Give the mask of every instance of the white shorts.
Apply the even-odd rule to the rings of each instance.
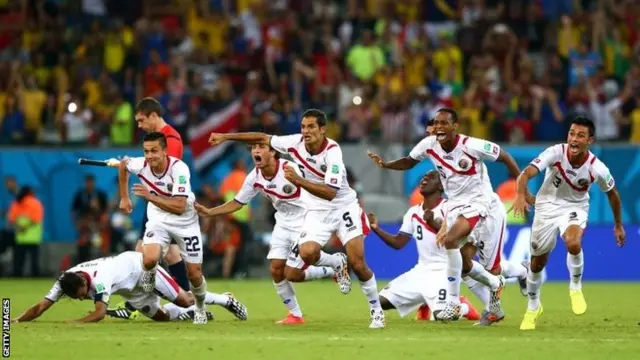
[[[167,271],[160,267],[158,267],[156,275],[155,288],[153,292],[147,293],[137,289],[128,296],[122,295],[134,308],[138,310],[146,316],[152,318],[162,306],[161,307],[160,300],[162,298],[173,303],[178,297],[180,290],[179,286]]]
[[[501,262],[501,255],[503,251],[504,243],[504,238],[506,231],[506,211],[502,202],[498,201],[495,206],[492,206],[491,210],[487,217],[476,225],[470,236],[472,243],[476,246],[477,250],[478,262],[487,270],[491,271],[499,267]]]
[[[587,226],[588,214],[585,210],[576,208],[569,208],[554,216],[535,214],[534,217],[531,232],[531,255],[538,256],[551,252],[555,247],[558,235],[563,236],[569,226],[574,225],[580,226],[583,230]]]
[[[273,230],[270,245],[270,249],[267,256],[267,259],[281,259],[283,260],[288,259],[289,255],[297,242],[299,235],[299,231],[294,231],[281,227],[277,223]]]
[[[370,231],[368,219],[357,200],[355,200],[349,204],[338,209],[326,210],[310,210],[306,213],[299,242],[300,243],[311,241],[318,243],[323,247],[327,244],[334,232],[335,232],[343,245],[345,245],[351,240],[362,235],[366,236]]]
[[[424,265],[418,264],[416,266],[393,280],[384,288],[380,292],[380,296],[385,298],[393,304],[401,317],[403,317],[413,312],[420,306],[426,303],[431,310],[431,315],[435,311],[441,310],[446,306],[447,284],[446,269],[436,270],[426,268]]]
[[[447,228],[451,228],[458,218],[461,216],[468,220],[470,223],[474,224],[470,234],[465,238],[461,239],[459,245],[461,247],[469,243],[476,245],[482,239],[490,239],[493,233],[493,223],[489,217],[489,213],[484,206],[475,203],[465,204],[458,204],[452,203],[448,205],[446,212]]]
[[[163,257],[165,256],[171,244],[174,243],[178,245],[182,259],[187,263],[202,264],[203,253],[201,237],[200,226],[197,221],[188,226],[169,226],[162,223],[149,220],[146,225],[146,231],[143,238],[143,245],[155,243],[162,245]]]

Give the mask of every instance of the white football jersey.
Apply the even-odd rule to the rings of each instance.
[[[438,270],[447,268],[447,257],[445,248],[439,248],[436,242],[436,237],[437,231],[428,225],[423,218],[424,211],[423,204],[419,204],[412,207],[407,211],[403,218],[402,224],[399,231],[411,236],[415,239],[419,258],[418,263],[428,268]],[[440,203],[431,210],[434,212],[434,219],[439,219],[443,220],[445,216],[443,207],[447,200],[441,199]]]
[[[417,161],[429,158],[439,173],[443,187],[451,206],[462,203],[466,204],[471,203],[481,205],[489,211],[493,191],[484,161],[496,161],[500,152],[500,147],[495,143],[463,135],[457,135],[455,148],[450,152],[444,151],[434,136],[426,137],[411,150],[410,157]]]
[[[110,296],[115,294],[124,295],[131,293],[137,286],[139,280],[143,272],[142,263],[142,253],[133,251],[126,251],[116,256],[100,258],[79,264],[66,271],[80,273],[88,280],[89,290],[88,296],[95,301],[101,301],[107,304],[109,303]],[[45,298],[53,302],[57,301],[62,297],[63,292],[57,280]]]
[[[615,187],[615,181],[606,165],[590,152],[588,158],[581,167],[575,168],[569,163],[566,144],[558,144],[548,148],[530,163],[541,172],[545,171],[544,181],[536,196],[536,202],[535,207],[536,213],[547,214],[553,216],[569,206],[582,208],[588,213],[589,207],[589,190],[592,183],[596,181],[601,190],[606,193]]]
[[[195,200],[195,196],[192,191],[190,183],[190,171],[187,165],[179,159],[168,156],[168,166],[164,173],[155,175],[143,157],[133,158],[129,158],[127,162],[127,170],[138,177],[143,185],[147,187],[152,194],[168,197],[182,196],[187,198],[187,206],[185,212],[180,215],[172,214],[160,208],[148,201],[147,210],[148,219],[169,225],[180,226],[187,226],[199,221],[194,206]]]
[[[287,180],[284,175],[284,168],[288,165],[292,167],[302,177],[302,173],[296,164],[285,160],[276,160],[277,171],[274,177],[270,179],[266,178],[258,168],[254,168],[251,172],[247,174],[242,187],[234,200],[242,204],[248,204],[259,192],[269,199],[276,211],[275,217],[277,225],[290,230],[299,231],[304,219],[306,210],[301,197],[302,189],[294,185]]]
[[[280,136],[271,136],[270,145],[279,152],[290,154],[306,179],[312,182],[319,183],[323,183],[337,189],[336,197],[331,201],[325,200],[303,191],[303,199],[308,210],[330,210],[342,207],[356,201],[357,197],[356,192],[349,187],[341,149],[335,141],[328,139],[327,138],[320,153],[316,155],[312,155],[306,150],[302,135],[298,134],[296,135]]]

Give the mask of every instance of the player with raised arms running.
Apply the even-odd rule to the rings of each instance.
[[[379,167],[394,170],[409,170],[426,158],[430,159],[439,173],[448,200],[445,210],[446,217],[438,236],[438,242],[446,248],[447,258],[447,306],[435,316],[440,320],[454,320],[460,317],[461,306],[459,296],[462,273],[491,288],[490,305],[481,324],[489,325],[504,318],[504,313],[500,301],[500,296],[504,283],[500,258],[502,245],[500,237],[494,236],[501,225],[490,213],[495,200],[486,168],[483,161],[502,161],[514,177],[519,174],[519,168],[511,156],[497,145],[492,142],[457,134],[458,120],[456,111],[449,108],[441,108],[435,115],[433,121],[435,136],[428,136],[415,146],[407,157],[387,162],[380,155],[369,152],[369,156]],[[473,258],[478,250],[480,263],[473,262]]]
[[[380,293],[380,302],[383,310],[396,309],[402,318],[425,304],[430,311],[426,314],[418,311],[419,320],[434,320],[433,314],[443,310],[446,303],[447,278],[446,274],[447,264],[446,251],[436,244],[436,234],[444,217],[443,205],[448,201],[442,197],[443,191],[438,172],[433,169],[420,180],[420,192],[423,197],[423,203],[411,207],[404,216],[399,232],[395,235],[390,234],[379,227],[377,219],[373,213],[367,214],[372,229],[386,244],[395,249],[401,249],[414,237],[418,252],[418,263],[410,270],[391,281]],[[480,320],[480,315],[470,302],[465,298],[461,296],[461,315],[470,320]]]
[[[228,140],[240,141],[251,144],[262,144],[271,146],[280,153],[290,154],[302,171],[303,176],[298,175],[294,167],[288,165],[284,170],[286,180],[306,191],[303,195],[310,197],[305,202],[307,209],[299,241],[299,255],[307,265],[323,266],[333,267],[341,293],[350,293],[351,285],[347,260],[360,281],[362,290],[369,302],[371,319],[370,328],[385,328],[385,315],[380,305],[376,280],[364,257],[364,236],[369,232],[367,216],[360,207],[355,192],[348,184],[345,166],[339,144],[325,137],[326,116],[322,111],[314,109],[304,111],[301,122],[301,134],[282,136],[272,136],[262,133],[232,133],[226,134],[212,133],[209,142],[214,146]],[[341,253],[328,254],[321,251],[333,233],[337,233],[340,240],[345,247],[347,255]]]
[[[160,132],[165,135],[167,142],[167,154],[178,159],[182,159],[183,155],[183,143],[180,134],[171,126],[166,123],[162,117],[164,110],[161,104],[153,98],[148,97],[139,101],[135,108],[135,118],[138,128],[148,133],[153,132]],[[164,257],[170,273],[182,288],[189,292],[190,286],[186,271],[186,267],[177,245],[172,244]],[[142,240],[146,232],[147,214],[145,210],[143,218],[141,230],[139,239],[136,244],[136,250],[141,252]],[[115,306],[119,310],[131,309],[131,305],[125,302]],[[139,311],[128,312],[131,314],[131,319],[137,318]],[[112,166],[118,167],[117,163],[113,162]]]
[[[540,291],[542,284],[541,272],[546,264],[550,253],[555,247],[558,234],[563,238],[568,250],[566,262],[570,274],[569,293],[574,314],[579,315],[586,313],[587,307],[582,290],[582,279],[584,268],[584,258],[582,248],[582,237],[587,224],[589,208],[589,187],[595,182],[607,196],[614,216],[614,236],[619,247],[624,245],[626,237],[621,218],[621,200],[613,179],[607,166],[587,149],[594,141],[595,127],[594,122],[581,114],[572,119],[566,143],[554,145],[544,151],[527,166],[517,179],[517,196],[512,209],[516,215],[523,215],[528,208],[526,200],[527,182],[545,170],[544,180],[536,196],[535,211],[531,233],[531,258],[530,269],[527,281],[528,307],[520,326],[520,330],[532,330],[536,328],[536,323],[543,310],[540,300]]]
[[[290,165],[299,175],[303,175],[298,166],[290,162],[279,158],[279,153],[265,144],[253,144],[251,148],[251,154],[256,167],[248,173],[241,189],[234,199],[218,207],[208,208],[196,203],[195,207],[199,215],[210,217],[229,214],[239,210],[248,203],[259,193],[269,199],[276,211],[275,217],[276,221],[272,234],[269,253],[266,258],[270,260],[270,270],[276,291],[289,311],[288,317],[277,322],[286,325],[300,324],[304,323],[303,315],[297,299],[291,282],[306,281],[334,276],[334,270],[330,267],[322,267],[310,266],[303,270],[304,265],[297,255],[297,243],[303,224],[306,208],[304,204],[301,188],[285,178],[284,173],[284,168]]]
[[[45,312],[64,295],[72,299],[84,300],[89,298],[95,302],[95,308],[93,312],[75,322],[85,323],[90,322],[98,322],[108,315],[122,318],[116,313],[109,313],[117,310],[106,310],[112,295],[119,295],[125,298],[145,315],[156,321],[188,320],[194,317],[195,308],[192,296],[187,295],[163,268],[158,269],[159,276],[155,279],[154,292],[150,293],[143,291],[138,285],[144,271],[142,264],[142,253],[138,252],[128,251],[115,256],[100,258],[79,264],[64,272],[55,283],[47,295],[39,302],[12,321],[17,322],[25,322],[34,320]],[[220,305],[225,307],[241,320],[246,319],[246,309],[236,301],[232,304],[230,297],[220,294],[206,293],[206,303]],[[160,297],[172,303],[160,306]],[[207,318],[212,319],[213,315],[207,311]]]
[[[142,246],[144,272],[141,281],[142,289],[150,293],[153,289],[158,263],[168,250],[171,243],[177,243],[182,257],[187,263],[187,271],[196,305],[194,323],[203,324],[207,322],[204,304],[207,285],[202,273],[202,245],[200,241],[201,234],[198,216],[194,208],[195,197],[191,189],[189,168],[184,162],[167,154],[167,140],[164,134],[157,132],[145,134],[143,141],[144,157],[126,158],[121,161],[119,168],[120,209],[129,214],[132,210],[132,204],[129,195],[129,173],[136,175],[143,183],[133,184],[133,193],[147,201],[147,212],[148,220]]]

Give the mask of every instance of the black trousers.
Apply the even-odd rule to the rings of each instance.
[[[24,276],[23,270],[24,270],[25,259],[29,256],[29,260],[31,267],[31,276],[36,277],[40,276],[39,257],[39,244],[33,245],[26,245],[16,244],[14,249],[13,270],[13,277],[20,277]]]

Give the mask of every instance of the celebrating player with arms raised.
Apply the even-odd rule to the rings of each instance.
[[[79,264],[68,270],[59,278],[44,299],[27,310],[13,321],[18,322],[24,322],[31,321],[39,317],[64,295],[78,300],[91,299],[95,302],[95,309],[92,313],[74,322],[99,322],[107,315],[118,316],[108,312],[120,310],[107,310],[107,306],[112,295],[120,295],[129,301],[135,308],[140,309],[147,316],[156,321],[185,320],[194,317],[193,296],[181,289],[175,281],[162,268],[158,269],[159,276],[155,278],[154,292],[150,293],[143,291],[138,285],[144,270],[142,266],[142,253],[129,251],[116,256],[101,258]],[[206,304],[217,304],[225,307],[240,319],[246,319],[246,309],[240,304],[229,296],[211,293],[206,293]],[[160,296],[172,303],[160,306]],[[212,318],[212,314],[207,312],[207,317]]]
[[[457,134],[458,121],[456,112],[448,107],[438,110],[433,120],[433,124],[436,135],[427,137],[414,147],[409,156],[394,161],[386,162],[378,154],[368,154],[379,167],[395,170],[406,170],[412,168],[425,158],[430,158],[439,173],[446,193],[449,199],[445,210],[446,220],[441,231],[438,235],[439,241],[447,250],[448,265],[447,270],[448,285],[447,292],[447,306],[439,314],[439,320],[454,320],[460,316],[459,292],[463,264],[470,277],[491,288],[490,308],[484,323],[489,324],[504,319],[504,312],[500,303],[500,294],[504,284],[504,279],[501,274],[500,253],[502,245],[500,236],[494,236],[502,224],[498,223],[494,217],[490,216],[492,205],[495,201],[489,178],[483,160],[504,162],[513,177],[520,173],[514,159],[496,144],[483,140]],[[478,249],[481,249],[480,260],[483,266],[476,266],[472,260]]]
[[[129,173],[136,174],[143,184],[134,184],[133,193],[148,201],[147,210],[149,220],[146,225],[146,232],[143,239],[143,265],[146,270],[142,277],[141,287],[148,292],[153,290],[158,262],[167,251],[171,243],[177,243],[180,249],[181,256],[187,263],[187,271],[196,303],[194,323],[203,324],[207,322],[204,306],[206,283],[202,274],[202,245],[199,240],[201,235],[198,217],[194,208],[195,197],[191,190],[189,169],[184,162],[167,154],[167,144],[165,135],[157,132],[146,134],[143,140],[144,157],[124,159],[120,164],[119,173],[120,199],[120,210],[131,213],[132,206],[128,191]]]
[[[297,166],[289,161],[279,159],[279,154],[267,145],[261,144],[251,145],[251,154],[256,166],[247,176],[241,189],[234,199],[220,206],[208,209],[199,204],[194,205],[201,216],[215,216],[228,214],[239,210],[253,199],[260,192],[271,201],[276,211],[276,224],[273,230],[270,246],[270,250],[266,258],[270,260],[270,270],[276,291],[289,310],[289,315],[278,323],[287,325],[305,323],[292,285],[289,281],[305,281],[333,276],[335,271],[330,267],[319,267],[311,266],[302,271],[303,265],[297,255],[297,243],[303,224],[306,209],[301,197],[302,191],[300,187],[285,179],[284,170],[288,165],[301,175]]]
[[[393,280],[380,293],[380,302],[384,310],[395,308],[402,317],[426,303],[426,312],[433,314],[442,311],[446,303],[447,275],[446,277],[447,259],[446,252],[436,244],[436,234],[444,218],[443,205],[447,201],[442,198],[443,191],[437,171],[432,170],[423,177],[420,183],[420,192],[424,199],[423,203],[412,207],[405,214],[398,234],[392,235],[378,227],[377,219],[373,213],[368,214],[372,230],[388,245],[395,249],[401,249],[410,241],[412,236],[415,238],[419,257],[418,262],[412,269]],[[470,320],[480,320],[480,315],[464,297],[460,297],[461,303],[461,315]],[[422,314],[421,320],[429,320],[432,316]]]
[[[535,211],[531,235],[531,261],[527,284],[527,290],[529,298],[528,308],[520,327],[521,330],[535,330],[537,318],[544,312],[540,300],[540,289],[542,285],[541,273],[547,262],[549,254],[554,248],[558,234],[562,237],[567,247],[567,265],[571,277],[569,290],[573,312],[577,315],[585,314],[587,306],[582,292],[582,278],[584,267],[584,260],[581,243],[584,230],[587,224],[589,207],[589,187],[595,182],[607,196],[614,216],[614,235],[618,246],[623,247],[626,237],[621,218],[621,202],[614,180],[605,164],[587,149],[594,142],[595,126],[590,119],[580,115],[573,119],[568,135],[567,143],[550,146],[528,165],[517,179],[517,197],[513,206],[514,213],[521,216],[528,207],[525,199],[528,180],[545,171],[544,181],[536,196]]]
[[[319,110],[309,109],[303,114],[301,125],[301,134],[285,136],[272,136],[262,133],[252,133],[210,134],[210,144],[216,145],[228,140],[242,141],[247,143],[269,145],[279,152],[290,154],[302,170],[303,176],[299,175],[293,167],[285,167],[285,178],[293,184],[300,187],[308,193],[309,200],[305,202],[307,209],[299,242],[299,254],[306,264],[318,266],[329,266],[334,269],[341,292],[348,293],[351,287],[346,257],[342,254],[326,254],[320,250],[329,240],[335,231],[345,247],[349,262],[360,281],[362,289],[370,305],[371,324],[370,328],[385,328],[384,312],[380,306],[375,276],[366,263],[364,257],[364,235],[369,231],[366,216],[360,207],[355,192],[348,184],[341,149],[337,143],[325,137],[326,115]]]

